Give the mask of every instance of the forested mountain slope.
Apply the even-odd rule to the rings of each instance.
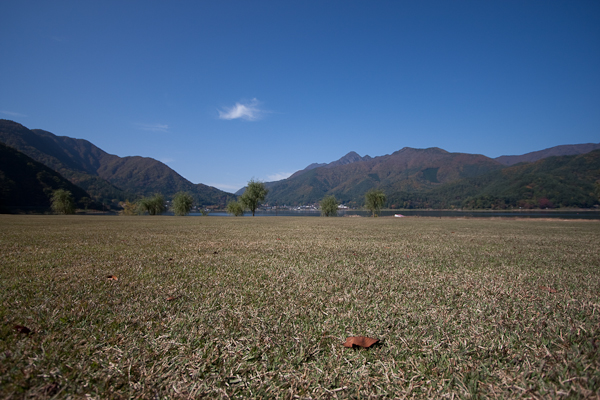
[[[38,129],[30,130],[14,121],[0,120],[0,141],[26,154],[60,173],[72,182],[86,190],[95,198],[102,200],[112,199],[121,200],[130,199],[159,192],[168,198],[179,191],[188,191],[200,205],[224,205],[233,195],[203,184],[193,184],[163,163],[154,159],[145,157],[121,157],[107,153],[86,140],[54,135],[53,133]]]
[[[338,200],[353,205],[362,205],[365,191],[378,187],[388,193],[401,190],[410,192],[429,189],[459,179],[478,175],[502,168],[501,164],[494,160],[481,155],[448,152],[439,148],[415,149],[406,147],[391,154],[336,166],[327,166],[315,168],[284,180],[273,183],[267,198],[269,202],[277,202],[281,204],[297,204],[317,202],[326,195],[335,195]]]
[[[0,212],[44,212],[50,210],[52,191],[59,189],[64,189],[71,192],[78,206],[82,208],[86,206],[84,199],[90,197],[86,192],[63,177],[59,173],[13,148],[0,143]]]
[[[483,209],[572,207],[589,208],[600,204],[600,149],[582,155],[548,157],[533,163],[525,163],[450,183],[426,191],[414,192],[400,191],[389,193],[388,197],[389,205],[398,208],[468,208]]]

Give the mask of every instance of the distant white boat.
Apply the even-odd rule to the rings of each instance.
[[[395,214],[394,217],[406,217],[404,215],[400,214]]]

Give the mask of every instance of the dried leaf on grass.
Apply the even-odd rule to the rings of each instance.
[[[24,326],[20,325],[14,325],[14,328],[17,332],[25,334],[28,334],[32,332],[30,329]]]
[[[350,348],[356,346],[361,347],[368,348],[375,344],[379,342],[379,339],[369,338],[371,337],[358,336],[354,336],[352,337],[347,337],[345,343],[343,343],[344,346]]]
[[[550,293],[557,293],[558,291],[559,290],[549,287],[543,286],[539,286],[539,289],[546,291],[548,291]]]
[[[177,299],[181,297],[182,296],[170,296],[166,298],[166,301],[172,301]]]
[[[118,280],[117,276],[113,275],[108,275],[107,278],[109,280],[118,281]]]

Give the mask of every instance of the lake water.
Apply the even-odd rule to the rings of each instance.
[[[413,216],[426,217],[454,217],[459,218],[463,217],[476,218],[546,218],[569,219],[589,219],[600,220],[600,211],[555,211],[551,210],[525,211],[449,211],[427,210],[404,210],[402,211],[381,211],[380,216],[392,216],[396,214],[400,214],[409,217]],[[319,211],[294,211],[290,210],[266,211],[257,210],[255,216],[260,217],[268,216],[272,217],[279,216],[296,216],[317,217],[321,215]],[[339,211],[337,216],[351,216],[355,215],[367,217],[371,215],[369,211],[353,210]],[[232,216],[225,212],[210,212],[208,216]],[[200,213],[191,213],[190,216],[200,216]],[[243,216],[253,216],[248,211]]]

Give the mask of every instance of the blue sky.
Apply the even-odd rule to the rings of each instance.
[[[439,147],[452,152],[478,153],[492,157],[520,154],[562,144],[600,142],[600,1],[177,1],[1,1],[0,48],[0,117],[61,135],[86,139],[108,152],[120,156],[141,155],[161,160],[189,180],[234,192],[252,178],[268,181],[282,178],[314,162],[331,162],[351,151],[372,156],[388,154],[405,147]]]

